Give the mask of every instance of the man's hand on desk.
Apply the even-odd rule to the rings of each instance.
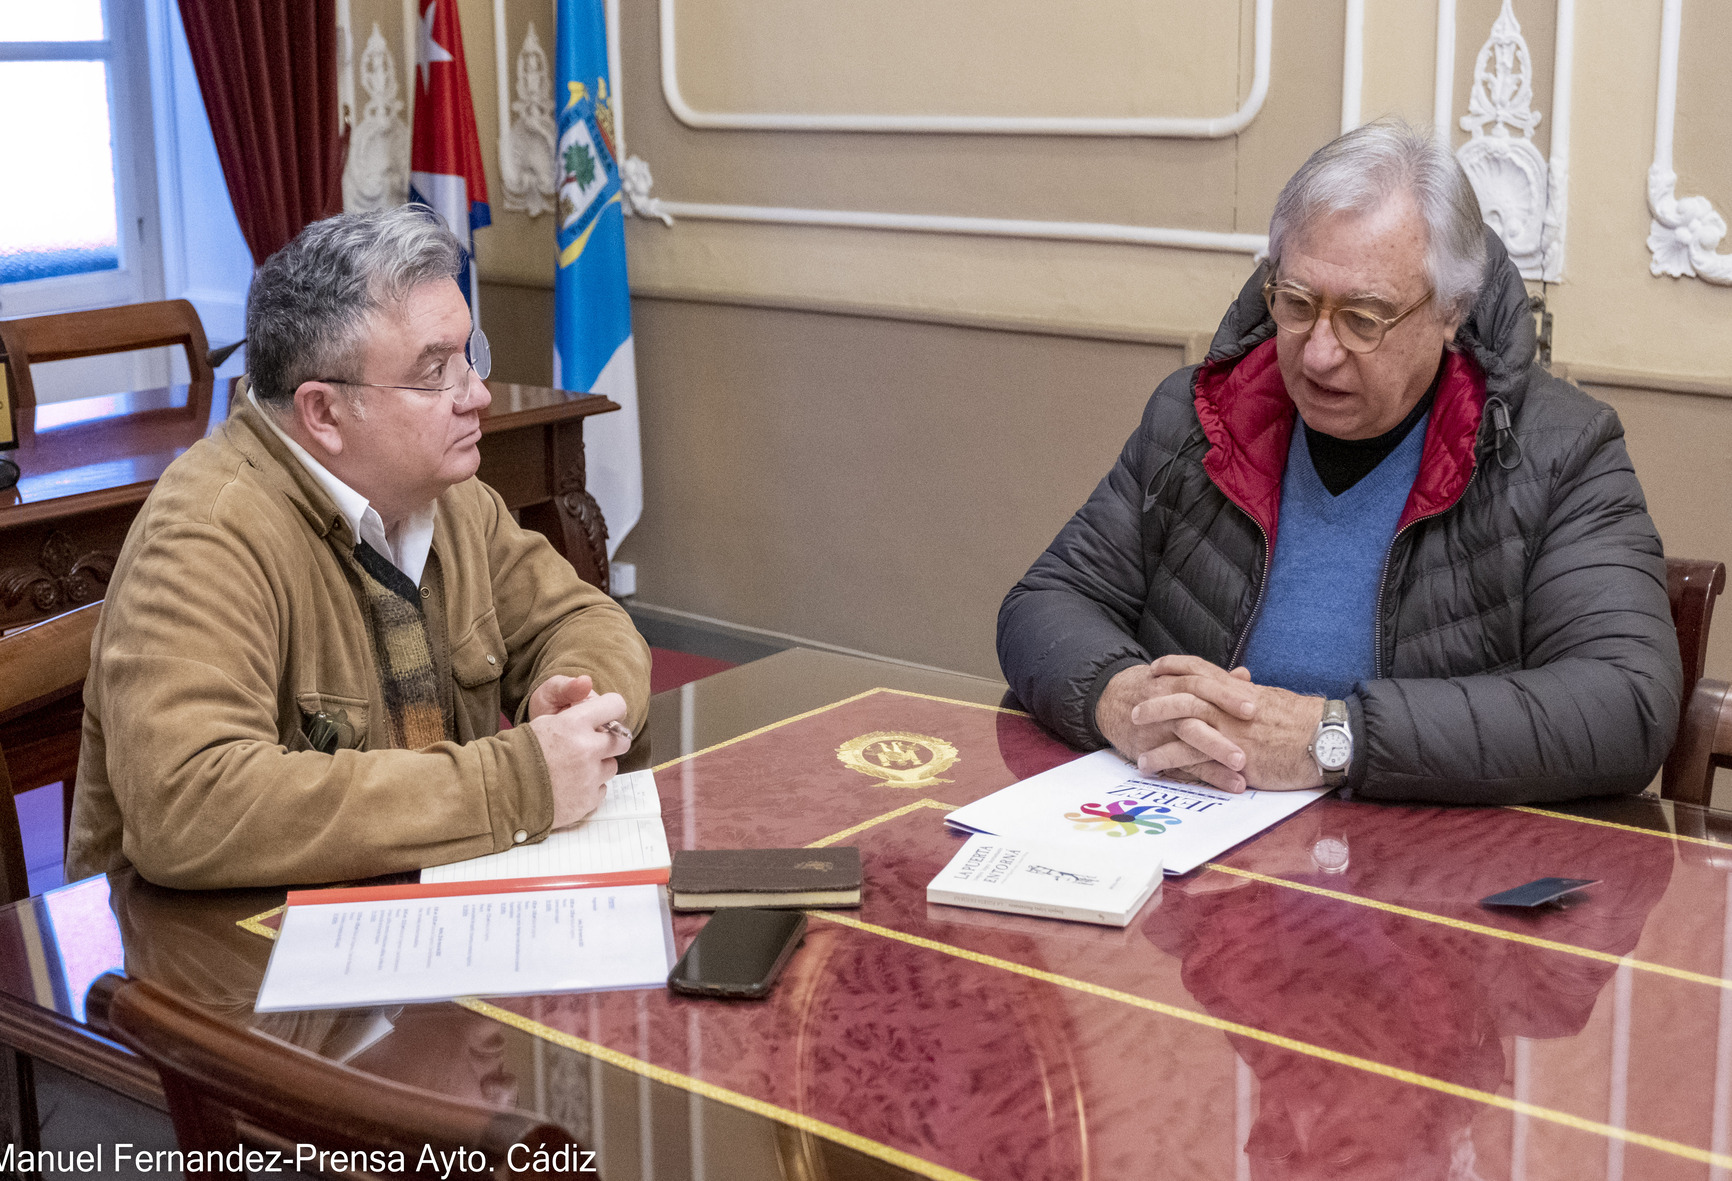
[[[1194,656],[1166,656],[1147,666],[1133,666],[1113,676],[1097,704],[1097,726],[1123,757],[1136,761],[1142,773],[1190,777],[1228,791],[1242,791],[1247,785],[1266,790],[1292,790],[1321,786],[1321,774],[1308,750],[1322,715],[1325,700],[1253,683],[1246,668],[1228,671]]]
[[[567,827],[583,819],[602,802],[606,781],[617,773],[617,758],[628,750],[632,737],[622,724],[628,707],[619,693],[595,694],[591,677],[551,677],[534,691],[529,702],[529,725],[540,742],[552,783],[554,803],[554,829]]]

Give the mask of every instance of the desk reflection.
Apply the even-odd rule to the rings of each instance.
[[[1282,878],[1508,930],[1518,938],[1501,939],[1218,871],[1167,884],[1162,904],[1141,928],[1151,942],[1182,960],[1182,984],[1212,1016],[1483,1092],[1498,1092],[1511,1068],[1508,1038],[1558,1039],[1581,1033],[1617,964],[1520,941],[1528,921],[1450,902],[1470,897],[1486,866],[1474,843],[1437,830],[1468,822],[1473,814],[1425,809],[1394,821],[1375,843],[1378,848],[1412,847],[1422,836],[1436,849],[1460,849],[1459,857],[1383,860],[1362,840],[1344,872],[1326,875],[1314,863],[1316,841],[1329,838],[1328,810],[1302,815],[1258,842],[1258,870]],[[1242,1036],[1227,1038],[1258,1081],[1256,1113],[1245,1149],[1255,1181],[1478,1178],[1471,1122],[1486,1109],[1481,1103]],[[1544,938],[1613,956],[1629,954],[1672,877],[1673,849],[1645,834],[1581,825],[1553,833],[1545,855],[1582,876],[1603,879],[1575,905],[1544,914]]]
[[[110,875],[109,899],[125,949],[125,971],[178,993],[219,1017],[375,1075],[456,1097],[503,1108],[517,1105],[518,1080],[506,1060],[505,1027],[487,1018],[450,1004],[266,1014],[254,1014],[253,1007],[273,943],[229,921],[213,921],[212,897],[156,887],[129,870]],[[270,895],[248,891],[218,894],[245,918],[271,906]]]

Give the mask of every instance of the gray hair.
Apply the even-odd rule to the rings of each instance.
[[[439,218],[423,206],[400,206],[374,212],[341,214],[312,224],[260,266],[251,283],[247,310],[247,372],[252,389],[263,405],[286,410],[302,382],[330,377],[351,377],[370,317],[400,303],[421,283],[457,276],[464,260],[463,246]]]
[[[1480,207],[1469,179],[1446,144],[1397,118],[1384,118],[1349,131],[1314,152],[1285,185],[1276,202],[1269,229],[1269,255],[1272,268],[1278,267],[1283,248],[1321,219],[1342,212],[1371,212],[1396,193],[1410,192],[1428,231],[1426,267],[1439,311],[1465,316],[1480,288],[1486,259],[1485,232]]]

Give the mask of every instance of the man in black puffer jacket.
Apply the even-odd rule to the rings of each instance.
[[[1185,774],[1231,790],[1339,785],[1372,799],[1513,803],[1640,791],[1665,759],[1679,719],[1681,666],[1668,606],[1663,554],[1613,410],[1538,367],[1524,283],[1495,235],[1485,232],[1471,188],[1449,151],[1402,124],[1376,123],[1351,132],[1316,153],[1282,191],[1270,228],[1270,254],[1229,310],[1204,361],[1162,381],[1113,470],[1004,600],[998,623],[999,660],[1015,694],[1046,724],[1076,747],[1114,746],[1148,773]]]

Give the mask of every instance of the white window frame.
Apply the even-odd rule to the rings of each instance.
[[[107,66],[111,136],[114,152],[118,268],[110,270],[0,284],[0,317],[10,318],[153,300],[163,298],[162,244],[157,189],[147,32],[140,6],[123,0],[103,0],[105,40],[100,41],[0,42],[0,61],[102,60]],[[52,175],[40,182],[54,184]]]

